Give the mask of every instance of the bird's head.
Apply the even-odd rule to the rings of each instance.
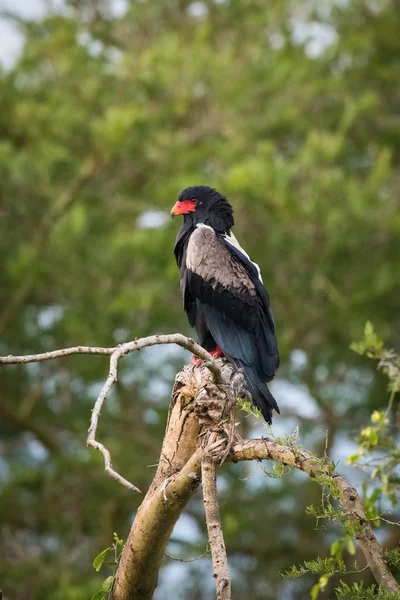
[[[199,224],[207,225],[221,233],[229,232],[234,223],[233,214],[233,210],[227,199],[216,190],[208,186],[192,186],[185,189],[179,194],[178,199],[171,211],[171,216],[184,215],[185,222],[194,227]]]

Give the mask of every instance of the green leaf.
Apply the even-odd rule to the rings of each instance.
[[[396,592],[389,592],[380,587],[373,584],[369,587],[365,588],[362,580],[360,583],[354,583],[350,586],[341,581],[339,586],[335,590],[337,600],[399,600],[399,594]]]
[[[356,548],[354,542],[352,538],[348,536],[346,539],[346,548],[348,552],[352,555],[354,555],[356,552]]]
[[[311,600],[317,600],[321,588],[318,582],[317,584],[313,585],[312,589],[311,587],[311,592],[310,594]]]
[[[91,598],[91,600],[105,600],[107,595],[106,592],[101,591],[97,591]]]
[[[367,321],[364,328],[364,336],[367,338],[373,335],[374,331],[372,323],[369,321]]]
[[[285,465],[279,462],[274,462],[273,467],[273,471],[275,475],[277,478],[281,478],[285,473]]]
[[[360,449],[360,450],[354,453],[348,457],[346,461],[348,465],[349,464],[353,464],[357,462],[363,455],[364,453],[363,449]]]
[[[374,423],[379,423],[383,421],[384,419],[384,412],[380,411],[374,410],[371,416],[371,422]]]
[[[104,581],[102,585],[101,590],[105,592],[109,592],[111,589],[113,581],[113,576],[108,576]]]
[[[93,568],[98,572],[101,568],[105,560],[107,553],[113,548],[109,547],[108,547],[96,556],[92,564]]]
[[[337,540],[331,544],[330,553],[331,556],[337,559],[341,559],[342,558],[342,554],[343,538]]]

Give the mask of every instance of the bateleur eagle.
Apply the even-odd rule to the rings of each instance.
[[[279,408],[266,383],[273,379],[280,363],[273,315],[270,307],[269,296],[261,278],[260,269],[240,246],[231,231],[234,224],[233,211],[226,198],[213,188],[206,186],[193,186],[182,190],[171,212],[172,216],[183,215],[184,219],[177,236],[174,252],[180,273],[180,284],[184,305],[190,325],[195,328],[200,345],[216,357],[224,355],[237,368],[243,371],[253,402],[260,410],[265,420],[271,424],[272,408],[279,412]]]

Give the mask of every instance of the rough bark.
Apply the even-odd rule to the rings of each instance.
[[[208,535],[211,551],[214,570],[214,576],[216,580],[216,586],[217,600],[231,600],[231,582],[226,550],[221,523],[216,481],[216,464],[208,457],[204,457],[202,461],[202,477],[203,495]]]
[[[214,451],[216,457],[225,450],[230,438],[223,418],[226,408],[232,405],[232,400],[243,385],[243,377],[237,377],[232,367],[220,360],[214,362],[218,370],[218,386],[215,382],[215,373],[205,366],[198,368],[188,366],[176,376],[165,435],[157,471],[148,493],[138,511],[120,560],[111,596],[112,600],[150,600],[157,585],[158,574],[168,541],[176,522],[187,503],[199,486],[201,479],[201,469],[202,447],[209,447],[210,457]]]
[[[198,389],[195,375],[187,368],[176,377],[163,446],[157,471],[151,486],[137,514],[121,557],[112,592],[112,600],[147,600],[152,598],[158,579],[158,574],[167,544],[175,524],[186,504],[198,488],[201,478],[201,451],[196,448],[200,427],[194,408],[195,399]]]
[[[223,360],[212,360],[210,355],[193,341],[179,334],[153,336],[127,343],[114,348],[75,347],[37,355],[0,357],[0,364],[20,364],[54,359],[72,354],[98,354],[110,356],[110,369],[108,377],[94,407],[87,445],[94,445],[107,454],[111,465],[109,453],[94,437],[100,410],[110,388],[116,380],[118,359],[131,352],[156,344],[175,343],[197,354],[204,362],[201,368],[186,367],[176,378],[160,460],[155,478],[138,512],[122,554],[111,594],[111,600],[150,600],[157,584],[158,574],[167,543],[177,519],[200,484],[202,458],[212,462],[212,470],[217,461],[274,460],[304,471],[313,479],[323,476],[330,479],[338,491],[337,498],[349,522],[354,528],[358,541],[376,581],[383,589],[400,594],[400,586],[390,572],[381,549],[367,520],[356,490],[343,477],[332,471],[332,467],[313,456],[290,445],[283,445],[269,439],[239,440],[229,419],[230,411],[236,397],[246,397],[247,393],[242,376]],[[219,537],[209,534],[214,561],[214,570],[219,578],[215,560],[225,552],[221,529]],[[206,507],[209,524],[218,522],[218,514]],[[206,500],[213,495],[218,512],[216,489],[208,488],[206,492]],[[225,573],[220,579],[230,578],[225,555],[222,560]],[[215,486],[215,471],[210,479],[206,478],[210,486]],[[210,472],[209,464],[204,462],[204,472]],[[136,487],[128,482],[130,489]],[[218,596],[222,599],[231,596]],[[218,543],[220,552],[216,550]]]
[[[219,510],[216,498],[215,475],[215,464],[218,456],[226,456],[225,448],[229,440],[226,421],[221,420],[232,395],[226,392],[228,386],[232,392],[232,371],[222,366],[223,384],[216,387],[212,380],[212,374],[205,369],[186,369],[178,376],[158,471],[151,487],[138,513],[122,557],[113,592],[112,600],[150,600],[157,583],[158,572],[169,536],[182,510],[199,485],[201,473],[202,451],[197,448],[199,439],[203,448],[203,473],[207,473],[204,493],[209,537],[217,586],[217,600],[226,600],[231,597],[230,580],[225,547],[219,523]],[[330,476],[339,490],[339,502],[349,522],[355,527],[357,539],[378,584],[385,590],[400,593],[400,587],[391,573],[381,549],[367,520],[356,490],[342,477],[332,471],[331,466],[313,456],[290,445],[283,445],[269,439],[239,440],[235,437],[226,457],[227,461],[236,462],[247,460],[274,460],[303,471],[313,479],[323,476]],[[183,469],[169,480],[175,469]]]

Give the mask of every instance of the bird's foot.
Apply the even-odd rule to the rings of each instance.
[[[191,359],[191,364],[195,366],[200,366],[202,364],[202,360],[199,358],[194,354],[192,354]]]
[[[215,349],[214,350],[209,352],[210,354],[214,359],[224,357],[224,354],[221,348],[217,345]],[[202,360],[197,357],[196,355],[192,354],[191,360],[191,364],[195,366],[199,366],[202,364]]]
[[[224,357],[224,354],[221,348],[217,345],[215,349],[216,350],[211,351],[210,353],[211,355],[214,359]]]

